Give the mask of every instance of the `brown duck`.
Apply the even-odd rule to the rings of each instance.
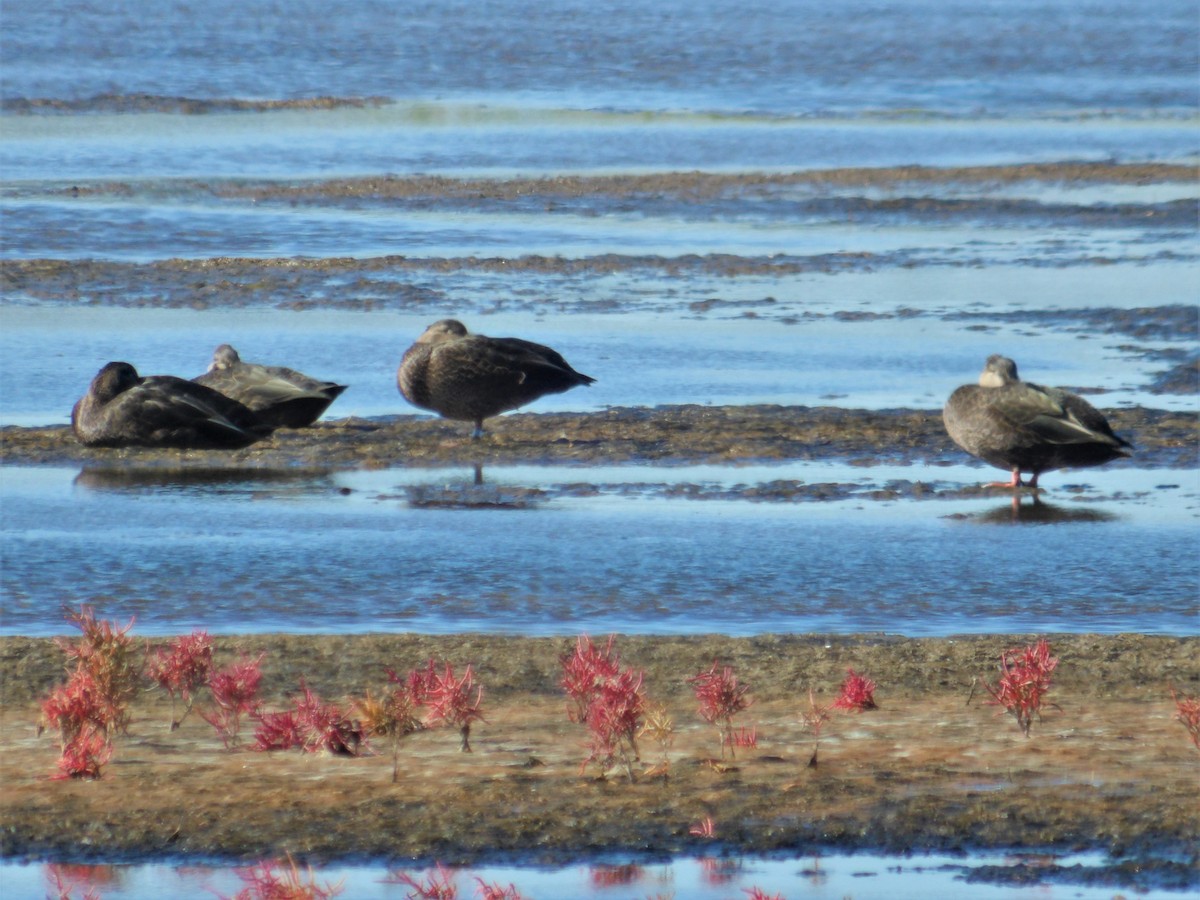
[[[1129,455],[1133,445],[1113,432],[1103,415],[1082,398],[1065,390],[1021,381],[1014,361],[997,354],[988,358],[977,385],[963,385],[954,391],[944,407],[943,418],[948,434],[960,448],[994,466],[1012,471],[1012,480],[1003,486],[1020,487],[1022,471],[1033,473],[1029,485],[1035,489],[1041,472],[1063,468],[1096,466]]]
[[[257,413],[261,421],[273,427],[301,428],[310,425],[325,412],[333,401],[345,390],[346,386],[327,381],[321,381],[289,368],[243,362],[235,349],[230,344],[222,344],[215,350],[211,364],[204,374],[192,379],[195,383],[204,385],[238,401]]]
[[[397,375],[399,391],[412,405],[439,413],[443,417],[475,423],[473,437],[482,436],[484,419],[522,406],[546,394],[560,393],[580,385],[590,385],[595,379],[574,370],[559,353],[548,347],[518,338],[496,338],[470,333],[458,320],[446,319],[433,323],[404,354]]]
[[[252,410],[208,387],[174,376],[140,377],[133,366],[125,362],[109,362],[94,377],[87,392],[74,406],[71,418],[73,431],[81,443],[88,446],[116,447],[135,446],[207,449],[228,449],[245,447],[269,435],[273,428],[263,424]]]

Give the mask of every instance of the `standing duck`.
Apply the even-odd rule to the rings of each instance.
[[[93,379],[86,394],[73,407],[71,419],[74,433],[83,445],[109,447],[139,446],[193,449],[229,449],[245,447],[269,435],[273,428],[263,424],[249,408],[208,387],[171,376],[141,377],[133,366],[125,362],[110,362],[103,367]]]
[[[1131,454],[1132,444],[1113,433],[1105,417],[1081,397],[1063,390],[1020,381],[1014,360],[995,354],[988,358],[977,385],[963,385],[954,391],[944,407],[943,418],[948,434],[960,448],[994,466],[1011,470],[1012,480],[1002,486],[1019,488],[1023,471],[1033,473],[1028,486],[1036,488],[1040,473],[1060,468],[1096,466]]]
[[[546,394],[560,393],[580,385],[590,385],[595,379],[574,370],[559,353],[548,347],[518,338],[496,338],[470,333],[458,320],[446,319],[433,323],[404,354],[397,375],[399,391],[412,405],[439,413],[442,417],[474,422],[473,438],[481,437],[484,419],[522,406]]]
[[[286,367],[267,366],[243,362],[235,349],[230,344],[222,344],[215,350],[211,364],[206,372],[192,380],[222,393],[238,401],[257,413],[260,421],[273,427],[303,428],[315,422],[347,387],[331,382],[318,380]]]

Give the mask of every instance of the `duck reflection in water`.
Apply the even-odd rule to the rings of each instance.
[[[149,467],[85,466],[72,481],[75,487],[97,491],[163,493],[226,494],[251,494],[265,490],[271,494],[332,489],[331,473],[324,469],[253,469],[208,466],[186,467]]]
[[[482,461],[472,464],[472,477],[469,482],[464,479],[431,484],[416,484],[408,486],[407,491],[409,505],[417,508],[444,509],[531,509],[541,505],[548,498],[548,492],[542,489],[508,484],[490,484],[485,481]]]
[[[1104,510],[1090,508],[1066,507],[1044,502],[1035,493],[1029,502],[1023,502],[1021,495],[1015,492],[1010,502],[978,514],[967,516],[973,522],[983,524],[1053,524],[1102,523],[1116,520],[1116,515]]]

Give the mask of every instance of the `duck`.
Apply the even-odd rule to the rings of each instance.
[[[472,438],[482,437],[484,419],[521,407],[547,394],[564,392],[575,387],[591,385],[596,380],[573,369],[557,351],[537,343],[514,337],[491,337],[472,333],[457,319],[443,319],[430,325],[405,352],[397,373],[398,389],[407,401],[417,407],[435,412],[445,418],[475,423]]]
[[[988,357],[977,384],[962,385],[951,394],[943,410],[943,422],[951,439],[966,452],[996,467],[1011,470],[1011,481],[994,485],[1016,489],[1022,486],[1021,472],[1031,472],[1029,487],[1036,489],[1041,473],[1064,468],[1097,466],[1130,455],[1134,445],[1114,433],[1104,416],[1083,398],[1060,388],[1048,387],[1020,380],[1015,361],[996,353]]]
[[[164,375],[142,377],[129,362],[113,361],[103,366],[92,380],[86,393],[73,407],[71,417],[72,430],[81,443],[90,447],[163,447],[187,449],[234,449],[248,446],[270,435],[272,427],[262,422],[250,408],[210,388],[179,377]]]
[[[321,381],[289,368],[243,362],[235,348],[228,344],[222,344],[216,348],[207,371],[191,381],[218,391],[255,411],[261,421],[274,427],[302,428],[312,425],[347,387],[330,381]]]

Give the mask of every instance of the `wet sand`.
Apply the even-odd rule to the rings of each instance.
[[[473,754],[459,753],[456,733],[431,728],[402,743],[400,779],[392,784],[390,746],[378,738],[361,758],[225,750],[212,729],[194,715],[172,734],[169,705],[156,691],[138,698],[132,724],[100,781],[51,781],[57,752],[52,735],[36,736],[37,703],[63,676],[63,655],[50,639],[0,638],[0,682],[3,686],[0,817],[0,853],[9,858],[116,860],[258,858],[290,853],[312,860],[402,860],[558,862],[603,853],[646,855],[713,852],[713,841],[688,834],[691,825],[711,816],[722,852],[797,853],[813,849],[907,851],[993,849],[1101,850],[1150,868],[1166,866],[1177,885],[1200,885],[1200,755],[1177,720],[1168,688],[1200,694],[1200,637],[1050,635],[1059,664],[1044,717],[1026,738],[973,681],[995,679],[1000,651],[1032,641],[1031,634],[912,640],[891,635],[769,635],[617,638],[622,664],[644,670],[647,696],[668,708],[677,734],[666,752],[643,738],[640,772],[666,761],[666,776],[580,773],[585,733],[567,719],[558,661],[574,641],[478,635],[245,636],[217,638],[217,663],[264,652],[262,693],[267,709],[282,709],[302,678],[323,699],[335,702],[383,689],[387,665],[404,672],[432,658],[474,667],[484,693],[485,720],[472,729]],[[715,730],[699,718],[686,678],[714,662],[732,665],[754,701],[734,722],[757,730],[758,746],[718,763]],[[879,710],[837,715],[824,728],[816,767],[807,766],[814,743],[799,721],[811,688],[822,703],[832,700],[849,665],[878,681]]]

